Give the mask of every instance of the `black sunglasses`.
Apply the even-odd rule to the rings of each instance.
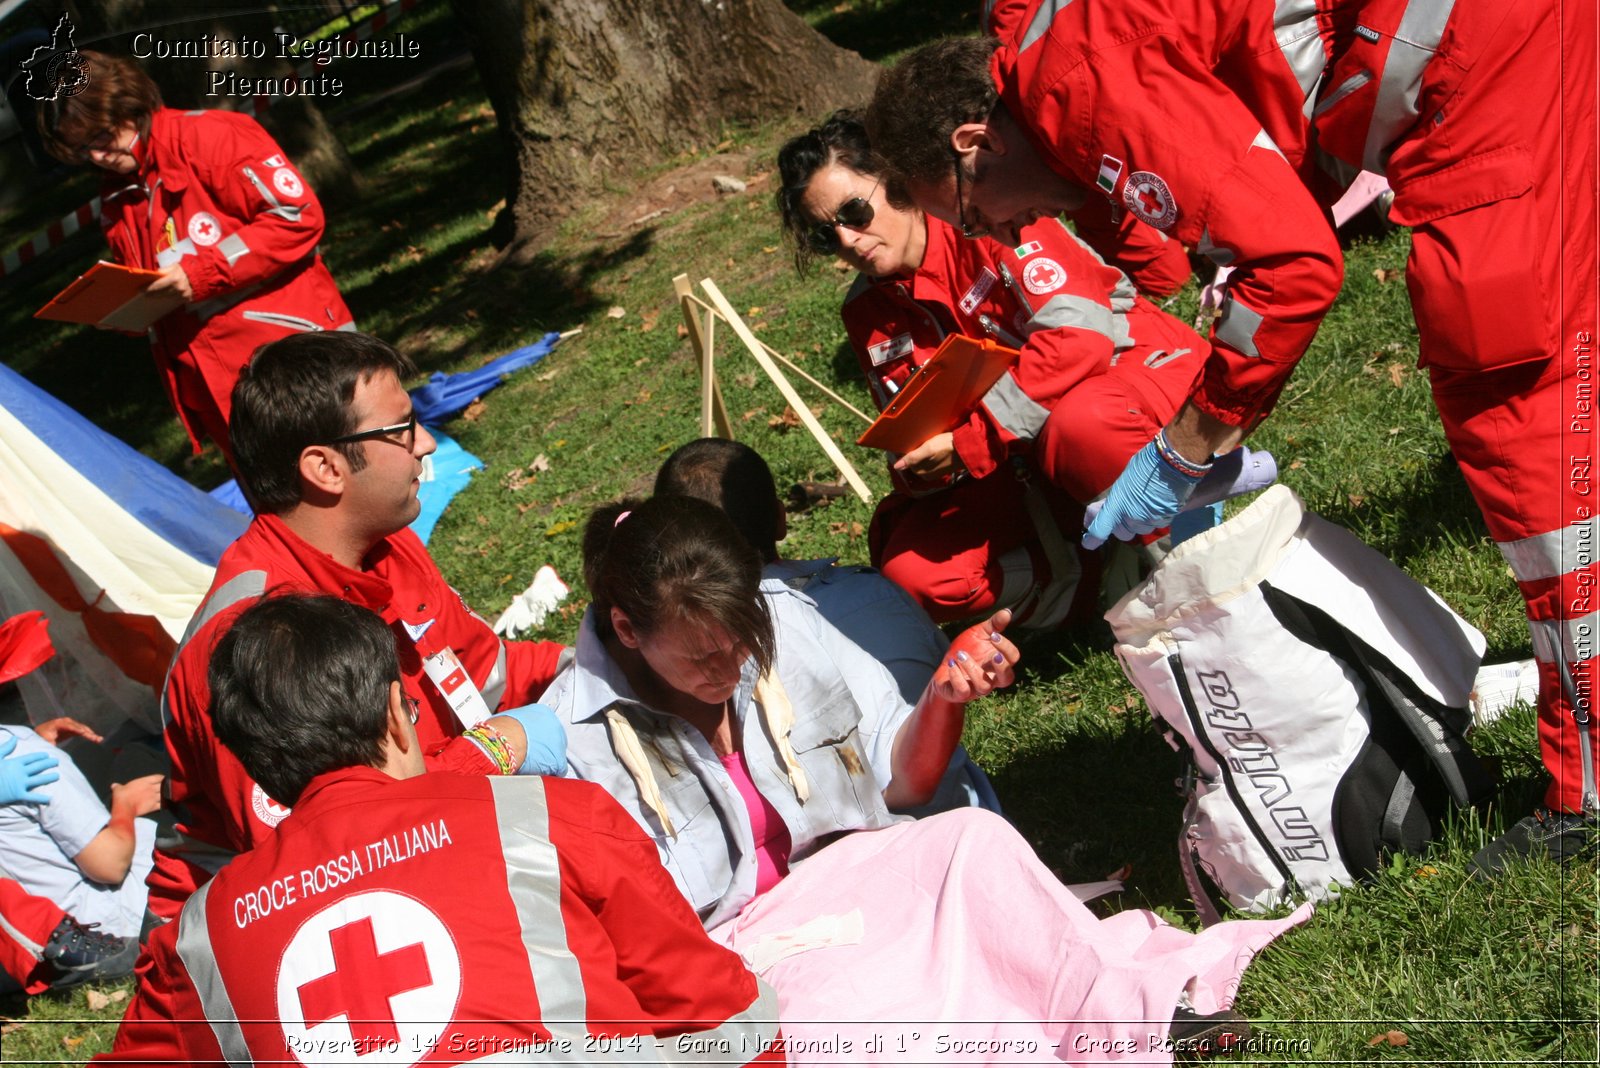
[[[811,250],[821,254],[837,254],[842,247],[836,230],[841,226],[860,231],[871,224],[876,214],[870,202],[871,192],[868,198],[853,197],[841,204],[832,219],[813,223],[806,233],[806,243]],[[873,193],[878,188],[875,182]]]
[[[414,410],[405,422],[371,429],[346,435],[333,439],[328,444],[346,444],[372,440],[382,440],[399,445],[409,450],[413,447],[418,420]]]

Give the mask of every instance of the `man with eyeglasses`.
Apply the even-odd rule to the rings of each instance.
[[[655,845],[613,798],[594,784],[558,778],[495,779],[430,771],[406,706],[404,673],[390,629],[374,613],[335,597],[284,595],[253,602],[219,641],[209,667],[215,724],[228,754],[295,808],[280,831],[233,861],[189,901],[179,920],[152,933],[136,993],[105,1062],[154,1064],[571,1063],[783,1063],[775,996],[732,951],[712,942],[659,860]]]
[[[418,423],[401,379],[414,370],[406,358],[381,340],[349,331],[295,334],[262,348],[243,370],[233,392],[234,416],[230,430],[242,487],[257,516],[223,555],[213,583],[174,659],[162,699],[172,807],[177,819],[177,840],[160,843],[149,883],[151,912],[170,920],[190,894],[234,854],[266,839],[288,811],[218,744],[208,712],[207,666],[213,647],[247,605],[266,592],[283,589],[330,594],[373,610],[389,625],[401,663],[405,695],[418,703],[417,732],[430,767],[479,774],[564,770],[564,734],[537,700],[554,676],[564,648],[558,643],[502,641],[447,583],[409,524],[417,515],[422,459],[435,449],[432,435]]]

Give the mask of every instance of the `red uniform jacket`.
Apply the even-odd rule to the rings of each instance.
[[[135,177],[109,175],[102,185],[103,227],[118,263],[153,270],[181,263],[194,292],[194,302],[163,317],[152,330],[153,349],[170,396],[198,452],[200,438],[209,434],[227,451],[226,427],[234,381],[257,347],[295,331],[352,328],[352,318],[316,249],[324,231],[324,215],[318,199],[273,139],[249,116],[222,110],[187,112],[161,108],[152,115],[149,137],[136,146],[141,168]]]
[[[1005,7],[1011,35],[994,56],[993,73],[999,96],[1052,169],[1233,270],[1210,361],[1192,400],[1199,408],[1232,425],[1252,426],[1266,415],[1338,291],[1343,265],[1328,217],[1306,187],[1305,106],[1326,57],[1328,17],[1309,2],[1296,20],[1273,22],[1274,7],[1257,2],[1224,5],[1212,0],[1079,0],[1073,4],[1041,3],[1022,13]]]
[[[913,273],[876,280],[861,276],[841,309],[849,338],[881,409],[915,369],[930,359],[948,333],[991,338],[1021,351],[1022,357],[953,435],[954,447],[968,471],[977,478],[990,474],[1010,455],[1027,453],[1061,396],[1125,358],[1155,369],[1187,356],[1190,367],[1198,367],[1205,342],[1139,295],[1120,271],[1104,264],[1057,220],[1042,220],[1022,230],[1023,244],[1014,250],[989,239],[964,240],[947,224],[928,216],[926,253],[921,267]]]
[[[193,898],[178,921],[154,932],[139,971],[138,989],[105,1062],[198,1063],[353,1063],[386,1051],[385,1063],[462,1063],[498,1054],[504,1063],[644,1061],[660,1047],[665,1060],[738,1065],[760,1060],[780,1063],[776,996],[746,969],[736,954],[711,942],[656,857],[655,846],[604,791],[588,783],[533,777],[495,779],[436,773],[398,781],[372,768],[347,768],[315,778],[278,834],[225,868]]]
[[[395,634],[406,693],[420,703],[418,734],[431,767],[480,774],[491,773],[492,763],[475,744],[460,737],[462,725],[424,669],[422,657],[449,648],[492,709],[517,707],[537,700],[554,677],[563,646],[553,642],[503,642],[445,581],[419,539],[407,528],[385,539],[370,553],[361,572],[346,568],[299,538],[277,516],[258,516],[221,558],[214,581],[175,658],[167,680],[162,707],[166,746],[171,763],[168,785],[180,843],[170,850],[158,848],[150,878],[150,910],[165,918],[174,917],[190,894],[233,854],[259,845],[288,812],[266,795],[212,732],[207,679],[210,651],[234,619],[261,593],[278,590],[332,594],[373,610],[389,622]]]

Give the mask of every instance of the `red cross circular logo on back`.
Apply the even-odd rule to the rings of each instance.
[[[1158,175],[1152,172],[1136,171],[1129,176],[1125,184],[1123,196],[1127,206],[1134,215],[1149,225],[1162,229],[1170,227],[1177,219],[1178,211],[1167,183]]]
[[[453,938],[442,920],[427,906],[407,895],[387,890],[353,894],[306,919],[284,950],[278,966],[276,989],[278,1011],[287,1050],[306,1063],[336,1060],[348,1064],[410,1065],[423,1058],[453,1021],[462,986],[461,962]]]
[[[1023,282],[1028,291],[1036,295],[1044,295],[1055,291],[1065,284],[1067,277],[1066,271],[1055,260],[1048,258],[1037,258],[1023,265]]]

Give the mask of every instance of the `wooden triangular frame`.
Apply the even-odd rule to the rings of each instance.
[[[831,399],[870,425],[873,419],[757,338],[709,277],[700,281],[706,299],[697,295],[686,274],[675,275],[673,282],[691,342],[699,358],[701,373],[701,411],[700,428],[702,436],[719,436],[731,440],[735,437],[716,375],[714,351],[716,322],[725,322],[776,387],[827,456],[834,463],[851,489],[865,502],[870,502],[873,494],[778,366],[780,362]]]

